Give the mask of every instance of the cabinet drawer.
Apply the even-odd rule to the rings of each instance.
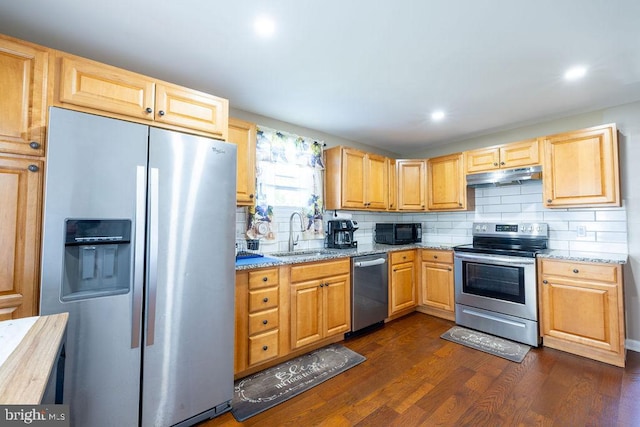
[[[291,282],[293,283],[327,277],[350,272],[350,259],[348,258],[332,261],[326,261],[314,263],[308,263],[291,266]]]
[[[255,313],[249,315],[249,335],[253,335],[267,331],[278,327],[279,313],[278,307],[274,309],[262,311]]]
[[[253,365],[267,360],[276,357],[278,354],[279,330],[274,330],[249,338],[249,365]]]
[[[429,261],[442,263],[446,263],[453,264],[453,252],[449,251],[435,250],[428,250],[422,249],[422,261]]]
[[[278,287],[273,287],[275,288],[262,289],[249,292],[249,312],[254,313],[258,311],[278,307]]]
[[[414,260],[415,256],[415,250],[410,250],[408,251],[403,251],[391,252],[390,254],[391,264],[393,264],[405,262],[410,262]]]
[[[256,289],[274,286],[278,284],[278,271],[277,267],[272,269],[268,269],[253,271],[249,271],[249,289]]]
[[[593,280],[601,282],[617,283],[619,279],[619,266],[612,264],[593,264],[574,262],[554,261],[542,260],[542,266],[541,271],[543,276],[547,275],[560,276],[568,278],[587,280]]]

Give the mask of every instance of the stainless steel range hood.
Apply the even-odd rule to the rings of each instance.
[[[507,185],[516,184],[520,184],[524,181],[541,179],[541,175],[542,167],[540,165],[530,167],[492,171],[483,173],[469,174],[466,177],[468,186],[473,187]]]

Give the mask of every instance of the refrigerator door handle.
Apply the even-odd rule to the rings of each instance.
[[[147,323],[146,345],[151,347],[154,343],[156,312],[157,284],[158,252],[158,235],[159,203],[158,199],[159,193],[159,172],[158,168],[150,168],[149,204],[150,208],[149,219],[149,245],[148,290]]]
[[[136,197],[135,224],[134,257],[134,264],[132,322],[131,348],[136,348],[140,346],[140,340],[142,309],[142,298],[144,282],[144,248],[146,212],[146,168],[143,166],[137,166],[136,171]]]

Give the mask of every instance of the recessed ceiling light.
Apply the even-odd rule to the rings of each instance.
[[[567,80],[571,81],[579,79],[585,76],[587,71],[585,67],[583,66],[576,66],[569,69],[565,72],[564,77]]]
[[[275,31],[275,22],[270,17],[262,15],[258,17],[254,22],[254,29],[257,34],[262,37],[268,37],[273,35]]]
[[[444,112],[439,110],[440,111],[436,111],[431,114],[431,119],[435,121],[439,121],[444,119],[445,115],[445,113]]]

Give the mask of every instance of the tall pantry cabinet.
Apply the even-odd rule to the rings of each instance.
[[[2,89],[0,102],[0,242],[0,320],[32,316],[38,313],[39,250],[40,233],[46,118],[47,74],[49,51],[45,48],[0,35],[0,85]]]

